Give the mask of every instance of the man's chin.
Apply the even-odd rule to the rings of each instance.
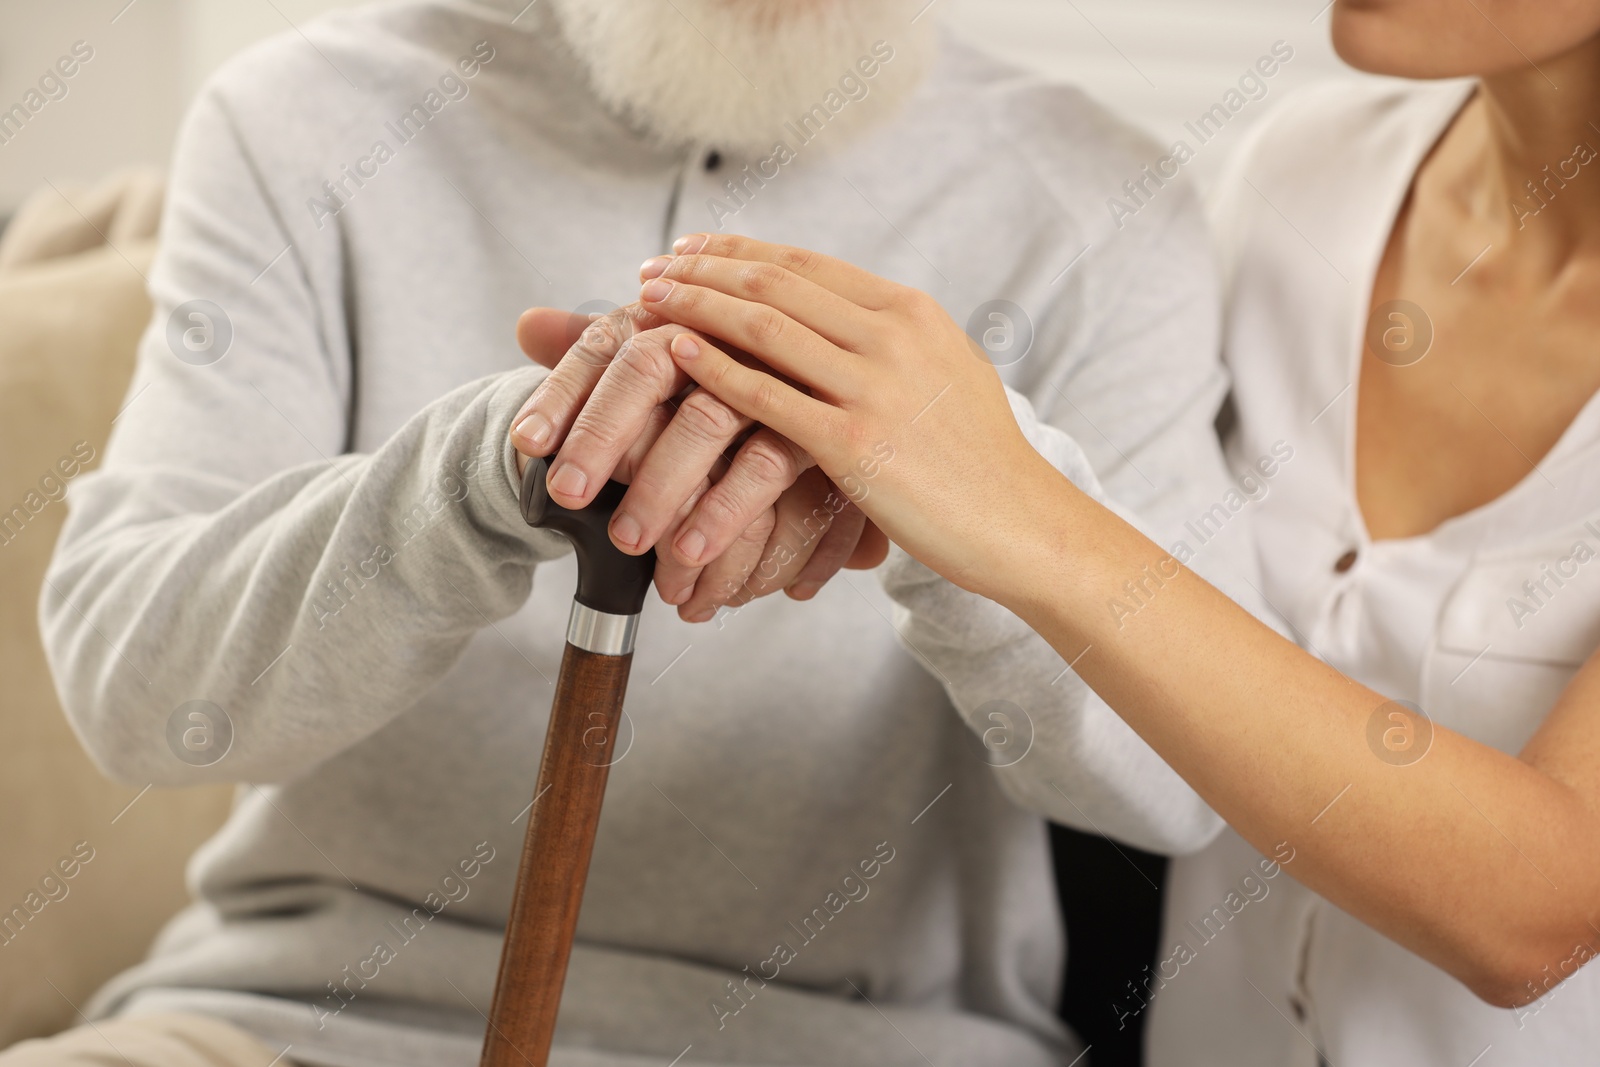
[[[637,0],[548,0],[560,18],[564,36],[589,74],[593,90],[609,108],[664,147],[707,145],[739,157],[768,156],[779,143],[795,149],[812,141],[835,147],[899,109],[921,81],[931,61],[937,42],[931,18],[917,20],[916,0],[851,0],[847,3],[773,4],[755,0],[674,0],[660,3]]]

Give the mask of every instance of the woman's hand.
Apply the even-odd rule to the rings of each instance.
[[[679,334],[671,341],[671,356],[683,371],[747,417],[782,434],[814,457],[824,472],[897,543],[952,581],[989,596],[995,581],[1014,579],[1016,568],[1006,566],[1009,547],[1030,529],[1030,498],[1071,487],[1024,439],[997,373],[984,354],[932,298],[830,257],[733,236],[701,235],[679,239],[676,255],[647,263],[640,305],[652,314],[700,332]],[[741,363],[704,338],[721,337],[804,387],[803,391],[760,368]]]

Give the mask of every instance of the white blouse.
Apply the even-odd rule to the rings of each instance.
[[[1397,85],[1391,82],[1321,87],[1285,103],[1241,148],[1218,205],[1217,226],[1229,287],[1226,354],[1234,379],[1237,422],[1226,441],[1230,467],[1241,472],[1274,455],[1278,470],[1252,504],[1267,599],[1302,644],[1350,677],[1394,699],[1415,702],[1435,722],[1510,754],[1521,750],[1600,638],[1600,405],[1592,398],[1546,458],[1506,494],[1421,536],[1373,542],[1364,527],[1353,489],[1356,385],[1376,270],[1417,167],[1473,91],[1471,82]],[[1173,865],[1160,963],[1146,979],[1153,993],[1149,1061],[1155,1067],[1282,1067],[1325,1061],[1335,1067],[1540,1067],[1600,1063],[1600,967],[1579,968],[1586,955],[1550,962],[1547,995],[1523,1010],[1490,1008],[1452,978],[1292,880],[1294,834],[1276,857],[1263,857],[1229,830],[1215,844]],[[1373,757],[1404,762],[1403,735],[1386,747],[1379,729]],[[1118,1012],[1141,1010],[1148,993],[1134,989]],[[1461,819],[1483,818],[1463,798]]]

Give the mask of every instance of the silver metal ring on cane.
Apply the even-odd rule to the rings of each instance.
[[[577,648],[601,655],[618,656],[633,653],[640,615],[636,614],[622,615],[605,613],[574,602],[567,634],[567,641]]]

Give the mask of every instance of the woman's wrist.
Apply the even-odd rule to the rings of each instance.
[[[983,580],[975,591],[1001,604],[1041,632],[1055,636],[1072,635],[1088,644],[1101,638],[1106,627],[1120,630],[1119,603],[1131,615],[1159,589],[1182,575],[1179,562],[1041,458],[1021,471],[996,530],[994,561],[984,568]]]
[[[997,507],[990,515],[987,560],[974,571],[974,591],[1025,617],[1061,600],[1063,585],[1072,583],[1081,564],[1093,565],[1093,561],[1074,554],[1070,547],[1081,540],[1081,528],[1093,519],[1092,511],[1100,506],[1031,448],[1028,460],[1013,465]]]

